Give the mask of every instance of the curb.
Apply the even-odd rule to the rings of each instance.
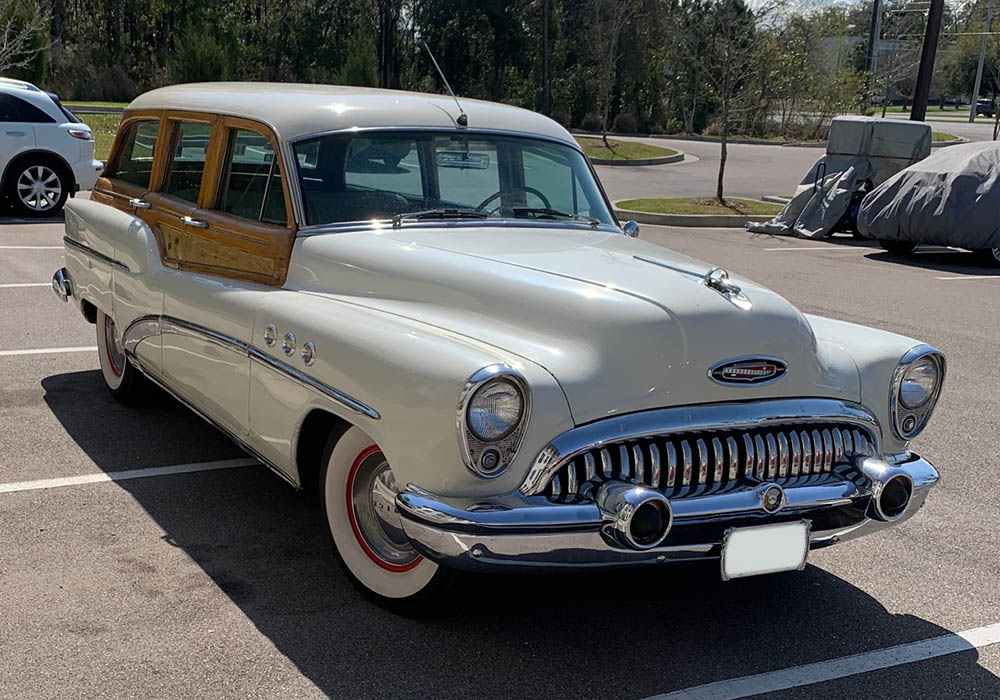
[[[784,205],[791,201],[790,199],[785,197],[774,195],[765,195],[761,197],[761,201],[769,203]]]
[[[641,159],[597,159],[588,157],[591,163],[595,165],[619,167],[662,165],[681,162],[685,160],[685,154],[679,151],[673,155],[655,158]]]
[[[748,222],[766,222],[772,219],[774,215],[689,215],[661,214],[620,209],[615,205],[614,210],[616,216],[620,219],[631,219],[641,224],[645,224],[682,227],[741,228]]]
[[[701,142],[708,143],[720,143],[720,139],[716,137],[710,137],[682,134],[654,134],[609,132],[609,137],[624,137]],[[779,146],[790,145],[802,145],[796,142],[786,141],[767,141],[755,139],[727,139],[727,144],[754,145]],[[599,132],[579,131],[575,130],[570,133],[575,136],[592,137],[599,137],[603,135]]]
[[[76,114],[122,114],[125,108],[112,106],[90,105],[66,105],[67,109]]]

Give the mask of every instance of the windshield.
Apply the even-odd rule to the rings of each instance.
[[[417,218],[512,218],[594,222],[613,225],[613,218],[583,155],[569,146],[538,139],[478,133],[392,131],[388,132],[339,133],[297,142],[294,146],[308,225],[413,216]]]

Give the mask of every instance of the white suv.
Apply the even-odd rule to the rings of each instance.
[[[94,159],[95,143],[91,129],[60,104],[57,98],[26,82],[0,77],[0,187],[4,196],[18,213],[31,216],[49,216],[59,211],[68,197],[83,189],[92,189],[104,167],[102,162]]]

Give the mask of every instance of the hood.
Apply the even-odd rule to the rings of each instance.
[[[748,280],[732,277],[753,304],[743,310],[695,276],[671,268],[685,268],[701,275],[712,266],[652,244],[615,233],[570,228],[455,226],[405,228],[318,235],[298,239],[285,287],[315,292],[414,319],[494,345],[545,367],[565,391],[575,423],[583,423],[616,414],[667,406],[787,396],[825,396],[858,401],[858,372],[843,352],[818,341],[805,317],[781,296]],[[707,375],[713,365],[744,356],[780,357],[788,366],[782,379],[765,385],[721,385]]]

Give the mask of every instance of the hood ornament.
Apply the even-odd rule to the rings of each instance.
[[[714,381],[721,384],[732,385],[765,384],[778,380],[787,373],[787,364],[778,358],[763,356],[755,356],[730,359],[713,365],[708,372],[709,377]]]
[[[703,283],[708,287],[718,292],[736,306],[744,310],[750,310],[752,307],[752,303],[748,297],[742,292],[741,288],[730,281],[728,271],[721,267],[713,267],[704,274],[703,279]]]

